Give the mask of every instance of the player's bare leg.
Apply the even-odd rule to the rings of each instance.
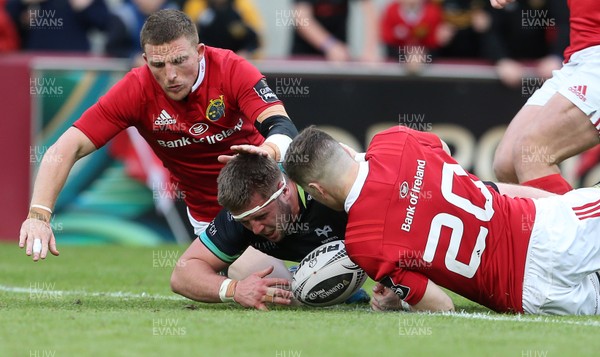
[[[290,281],[292,280],[291,274],[282,261],[259,251],[252,247],[248,247],[240,257],[233,263],[229,266],[228,275],[231,279],[241,280],[254,273],[265,269],[270,266],[274,267],[273,272],[267,276],[269,277],[276,278],[284,278]]]
[[[520,133],[514,141],[512,156],[516,174],[520,183],[554,174],[559,174],[560,170],[558,166],[563,160],[578,154],[594,146],[600,142],[597,130],[592,124],[587,115],[562,95],[557,93],[542,107],[538,110],[533,110],[535,114],[528,125],[520,125]]]
[[[519,183],[515,166],[515,160],[520,160],[520,156],[515,158],[514,154],[515,143],[522,133],[528,130],[528,126],[531,126],[534,118],[536,117],[543,107],[536,105],[526,105],[514,117],[507,128],[496,150],[493,163],[493,167],[496,178],[501,182],[510,183]]]

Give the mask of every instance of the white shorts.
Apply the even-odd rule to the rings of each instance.
[[[562,315],[570,314],[583,315],[600,314],[600,281],[596,272],[600,270],[600,188],[581,188],[562,195],[535,200],[536,216],[528,249],[523,286],[523,308],[526,313]]]
[[[196,236],[199,236],[201,233],[205,231],[208,226],[210,222],[205,222],[197,221],[191,214],[189,208],[187,208],[187,210],[188,218],[190,222],[194,229]]]
[[[568,63],[564,64],[561,69],[553,71],[552,77],[545,82],[529,99],[525,105],[545,105],[554,94],[558,92],[589,116],[592,123],[600,133],[600,45],[581,50],[573,54]]]

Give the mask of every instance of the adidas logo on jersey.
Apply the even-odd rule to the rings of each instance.
[[[579,86],[575,86],[569,87],[569,89],[568,90],[575,94],[575,95],[583,101],[585,102],[586,100],[587,85],[579,85]]]
[[[154,125],[159,126],[175,124],[177,122],[176,119],[172,118],[170,114],[168,114],[164,108],[158,118],[154,121]]]

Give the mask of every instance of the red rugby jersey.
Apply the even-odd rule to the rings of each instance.
[[[206,46],[205,54],[204,77],[199,87],[184,100],[175,101],[167,97],[146,66],[133,69],[127,74],[77,120],[74,125],[90,138],[98,149],[119,132],[130,126],[136,127],[169,171],[173,180],[185,194],[185,201],[194,217],[201,221],[211,221],[221,209],[217,202],[217,177],[222,166],[217,160],[218,155],[231,153],[230,146],[236,144],[262,145],[264,139],[253,125],[257,117],[265,108],[281,103],[263,80],[263,75],[248,62],[230,51]]]
[[[359,196],[350,209],[345,242],[350,258],[365,270],[372,279],[386,283],[409,304],[416,304],[422,299],[428,279],[471,300],[497,311],[522,312],[522,288],[526,255],[535,213],[534,202],[530,199],[516,199],[501,195],[486,186],[475,176],[465,172],[452,157],[444,152],[439,138],[433,134],[420,132],[403,127],[395,127],[375,136],[366,154],[369,165],[369,172]]]
[[[570,44],[564,51],[565,62],[567,62],[573,53],[591,46],[600,45],[600,3],[596,0],[568,0],[570,12]]]

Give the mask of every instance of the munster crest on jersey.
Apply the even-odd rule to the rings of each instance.
[[[212,121],[216,121],[218,120],[225,115],[225,106],[223,96],[222,94],[218,99],[211,99],[209,100],[209,104],[206,110],[206,118]]]

